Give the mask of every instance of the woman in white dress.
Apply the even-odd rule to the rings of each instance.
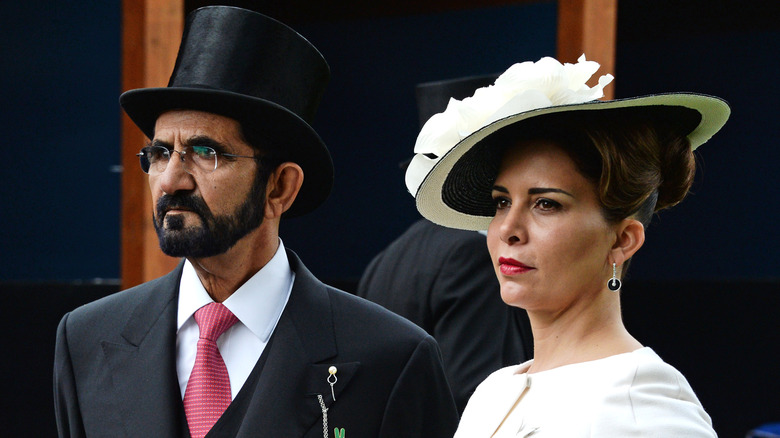
[[[716,437],[709,417],[683,375],[628,333],[621,319],[619,289],[630,258],[644,245],[645,229],[654,213],[679,203],[690,189],[695,169],[693,150],[713,136],[725,123],[731,111],[725,101],[714,97],[685,92],[597,102],[612,77],[604,75],[593,88],[584,84],[599,67],[582,56],[577,64],[561,64],[550,58],[514,65],[497,79],[495,85],[478,90],[472,98],[451,101],[446,111],[431,118],[419,134],[414,158],[407,171],[407,185],[423,215],[434,222],[455,228],[487,230],[488,246],[501,287],[501,297],[507,304],[527,309],[534,334],[534,360],[496,371],[477,388],[465,410],[455,437]]]

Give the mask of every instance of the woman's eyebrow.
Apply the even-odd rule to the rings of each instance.
[[[575,197],[572,194],[564,190],[555,188],[530,188],[527,194],[532,195],[550,193],[559,193],[564,194],[571,197]],[[494,185],[492,190],[503,193],[509,193],[509,191],[506,187],[499,185]]]
[[[574,197],[572,194],[568,192],[561,189],[553,188],[531,188],[528,190],[528,194],[531,195],[550,193],[559,193],[567,195],[567,196]]]

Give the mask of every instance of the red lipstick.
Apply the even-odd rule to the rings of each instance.
[[[499,257],[498,261],[499,265],[500,272],[505,275],[518,275],[529,271],[535,268],[526,265],[516,260],[511,258]]]

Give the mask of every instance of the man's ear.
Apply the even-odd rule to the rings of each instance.
[[[633,256],[643,244],[645,239],[644,227],[639,220],[628,218],[621,221],[617,226],[615,230],[616,234],[616,240],[610,252],[610,255],[613,262],[620,266],[627,260]]]
[[[276,167],[269,177],[266,189],[266,200],[264,214],[267,219],[278,218],[291,207],[302,185],[304,176],[302,168],[298,164],[291,162],[285,162]]]

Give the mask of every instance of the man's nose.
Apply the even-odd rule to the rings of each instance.
[[[185,153],[172,149],[169,161],[165,169],[160,176],[161,189],[166,193],[171,194],[180,191],[194,190],[195,186],[194,176],[189,171],[186,160]]]

